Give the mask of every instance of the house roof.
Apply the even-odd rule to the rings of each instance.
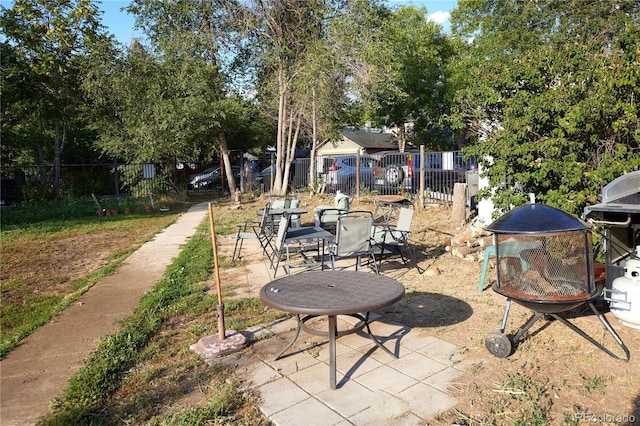
[[[383,149],[390,150],[398,148],[397,138],[391,133],[361,131],[343,130],[341,132],[344,138],[349,140],[364,149]]]

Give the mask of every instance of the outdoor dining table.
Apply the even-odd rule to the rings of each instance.
[[[402,195],[388,195],[376,197],[376,207],[373,215],[375,223],[387,226],[394,222],[398,219],[400,209],[404,207],[408,208],[413,206],[413,202]]]
[[[308,212],[308,210],[303,208],[269,208],[268,215],[272,217],[277,216],[282,216],[282,214],[286,212],[292,215],[297,215],[304,214]],[[264,213],[264,209],[257,210],[257,215],[261,217]]]
[[[285,245],[287,260],[286,270],[289,275],[291,272],[291,268],[298,267],[310,268],[319,266],[324,269],[325,263],[325,253],[327,244],[333,242],[334,236],[328,231],[320,227],[304,227],[302,228],[293,228],[288,230],[285,236]],[[304,258],[304,263],[300,265],[290,265],[290,251],[289,247],[293,245],[298,246],[306,245],[305,248],[300,248],[296,251]],[[310,252],[316,254],[320,261],[316,261],[309,256]],[[316,247],[311,249],[308,247]]]
[[[294,339],[273,359],[278,360],[296,341],[302,329],[313,335],[328,336],[329,346],[330,388],[336,390],[336,338],[361,331],[366,328],[366,332],[376,345],[397,359],[395,354],[386,348],[371,332],[369,318],[370,312],[391,305],[401,299],[405,292],[404,286],[394,279],[366,272],[339,270],[341,271],[319,271],[305,272],[276,279],[265,285],[260,292],[260,299],[270,307],[297,315],[297,327]],[[354,326],[345,330],[337,330],[337,319],[338,315],[348,315],[360,320]],[[326,315],[328,319],[328,331],[312,328],[306,324],[310,319]]]

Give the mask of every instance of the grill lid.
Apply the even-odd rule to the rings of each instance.
[[[563,211],[556,208],[540,204],[527,204],[514,209],[505,214],[490,224],[486,229],[491,232],[497,233],[514,234],[523,234],[546,233],[569,231],[583,230],[592,228],[589,224]]]
[[[601,203],[585,207],[583,216],[587,218],[596,218],[601,219],[605,217],[604,213],[640,214],[640,171],[636,171],[624,175],[617,178],[605,186],[602,191],[602,201]]]

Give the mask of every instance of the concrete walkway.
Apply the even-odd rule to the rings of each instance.
[[[384,424],[419,425],[454,406],[457,400],[448,393],[449,386],[471,363],[457,347],[427,334],[422,330],[384,322],[384,318],[379,318],[371,324],[372,331],[398,358],[394,358],[381,350],[365,335],[353,334],[337,339],[337,370],[338,390],[329,389],[328,343],[321,338],[301,333],[297,343],[288,353],[290,355],[273,362],[273,357],[292,339],[296,321],[290,319],[244,331],[256,341],[242,353],[238,374],[245,380],[246,387],[260,391],[260,409],[276,425],[361,425]],[[158,281],[196,228],[207,217],[207,203],[194,206],[174,223],[130,256],[114,275],[104,278],[51,322],[40,328],[0,362],[0,426],[32,425],[49,410],[49,401],[58,396],[70,377],[82,366],[83,361],[98,344],[101,337],[117,330],[116,321],[131,314],[137,305],[141,295]],[[260,287],[270,281],[267,265],[262,262],[246,266],[246,293],[257,296]],[[254,253],[260,258],[260,249],[247,240],[243,253]]]

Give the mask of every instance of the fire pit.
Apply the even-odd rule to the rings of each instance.
[[[553,207],[537,204],[531,204],[516,208],[493,222],[486,230],[493,231],[497,265],[497,281],[493,286],[494,291],[506,297],[507,302],[500,332],[490,333],[485,340],[486,348],[497,357],[507,357],[519,340],[536,321],[548,315],[558,320],[612,356],[618,357],[574,325],[558,314],[587,304],[624,351],[628,361],[630,352],[602,315],[597,311],[592,302],[601,295],[603,284],[595,282],[591,226],[585,222]],[[512,300],[533,311],[533,315],[512,339],[504,334]]]

